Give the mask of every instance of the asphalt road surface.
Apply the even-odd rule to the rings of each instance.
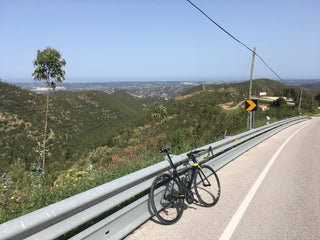
[[[239,157],[218,171],[222,190],[221,197],[216,206],[209,208],[198,206],[194,204],[188,205],[181,218],[176,224],[165,226],[152,219],[148,221],[128,236],[125,240],[158,239],[191,239],[195,240],[204,239],[208,240],[249,239],[300,239],[320,239],[320,117],[309,120],[292,126],[271,137]]]

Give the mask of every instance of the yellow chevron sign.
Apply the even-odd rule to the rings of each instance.
[[[256,99],[249,99],[251,100],[246,100],[245,105],[246,112],[247,111],[257,111],[258,107],[258,100]]]

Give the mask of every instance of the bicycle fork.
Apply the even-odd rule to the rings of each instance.
[[[203,185],[203,186],[207,187],[212,185],[211,184],[208,178],[205,173],[201,167],[198,163],[193,164],[198,166],[197,167],[201,172],[203,174],[199,174],[199,175],[201,179],[201,181]]]

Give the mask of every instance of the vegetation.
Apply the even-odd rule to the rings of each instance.
[[[47,150],[41,147],[42,129],[45,120],[43,116],[46,110],[46,96],[28,91],[0,81],[0,218],[3,222],[63,199],[150,165],[162,160],[157,151],[158,147],[171,146],[176,155],[221,139],[228,135],[234,135],[246,130],[247,114],[242,106],[235,107],[245,99],[248,82],[228,85],[201,85],[181,94],[180,100],[172,99],[147,103],[143,107],[142,103],[123,91],[117,91],[111,94],[97,91],[77,92],[62,91],[53,93],[49,103]],[[281,98],[269,104],[269,111],[258,110],[255,115],[255,127],[266,124],[266,116],[271,116],[271,123],[284,118],[298,115],[297,106],[288,106]],[[276,96],[293,97],[295,102],[299,102],[300,90],[266,80],[255,80],[253,86],[253,92],[263,91],[268,87],[268,91]],[[304,91],[302,97],[302,107],[303,113],[316,111],[318,104],[310,93]],[[39,164],[45,151],[48,159],[45,173]],[[232,103],[233,108],[226,110],[220,107],[227,103]]]
[[[49,150],[48,157],[51,161],[48,162],[46,169],[51,172],[51,168],[59,170],[69,169],[73,164],[81,158],[89,155],[90,151],[102,145],[112,145],[113,139],[118,134],[125,131],[138,123],[142,113],[141,104],[136,100],[124,92],[120,91],[110,95],[102,92],[92,91],[82,93],[60,92],[55,92],[49,102],[50,107],[48,120],[49,124],[47,144]],[[5,171],[11,165],[18,160],[25,163],[27,167],[33,162],[36,156],[35,150],[41,143],[43,136],[41,128],[44,124],[45,119],[42,117],[46,110],[46,96],[27,91],[6,83],[0,82],[0,110],[1,114],[0,121],[1,146],[0,153],[1,162],[0,167],[1,172]]]
[[[316,101],[320,102],[320,90],[315,97],[315,101]]]

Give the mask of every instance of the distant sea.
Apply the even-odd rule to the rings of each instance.
[[[238,82],[247,81],[250,79],[242,78],[237,78],[239,79],[231,78],[204,78],[198,77],[200,78],[66,78],[65,81],[70,82],[88,83],[109,82],[178,82],[216,82],[214,83],[221,82]],[[320,82],[320,79],[284,79],[283,83],[287,84],[298,83],[302,84],[305,83],[311,83]],[[6,82],[12,83],[25,82],[33,82],[35,81],[31,78],[11,78],[7,79],[1,79],[1,81]]]

